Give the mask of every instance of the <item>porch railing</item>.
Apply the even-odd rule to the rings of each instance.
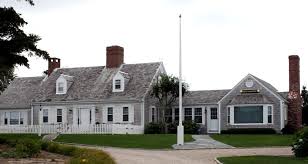
[[[0,133],[21,133],[40,134],[38,133],[45,134],[57,133],[64,134],[142,134],[143,132],[143,128],[142,126],[127,124],[106,124],[84,125],[75,125],[60,124],[56,125],[18,125],[0,126]]]

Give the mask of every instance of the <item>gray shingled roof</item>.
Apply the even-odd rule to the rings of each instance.
[[[273,102],[269,100],[266,96],[256,93],[258,94],[244,94],[238,95],[233,98],[229,104],[229,105],[244,104],[272,104]]]
[[[44,77],[42,76],[40,77],[31,77],[15,78],[8,87],[0,96],[0,108],[4,109],[11,108],[29,108],[32,100],[34,98],[38,91],[40,87],[40,85]]]
[[[230,91],[231,90],[204,90],[200,91],[189,91],[185,96],[184,94],[183,101],[183,105],[190,105],[213,104],[217,104],[220,99]],[[175,105],[179,104],[178,103],[178,101],[176,101]]]
[[[42,88],[36,100],[41,102],[68,101],[112,101],[133,100],[140,101],[144,96],[147,90],[150,86],[150,84],[161,63],[145,63],[141,64],[124,64],[119,68],[92,67],[70,68],[63,68],[55,70],[42,85]],[[118,71],[126,72],[129,77],[129,80],[126,84],[123,92],[112,92],[112,79]],[[73,76],[73,82],[70,87],[66,94],[59,95],[55,94],[56,90],[56,81],[61,74]]]

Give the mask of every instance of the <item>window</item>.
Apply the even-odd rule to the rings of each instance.
[[[60,123],[62,122],[62,109],[57,109],[57,122]]]
[[[22,112],[20,112],[19,124],[22,125],[24,124],[24,113]]]
[[[115,80],[115,89],[121,89],[121,80]]]
[[[58,89],[57,87],[58,93],[64,93],[64,83],[62,82],[58,82]]]
[[[9,112],[5,112],[5,116],[4,123],[6,125],[8,125]]]
[[[19,114],[21,113],[17,112],[10,112],[10,125],[18,125],[19,123]]]
[[[48,109],[43,109],[43,123],[48,123]]]
[[[230,107],[228,107],[227,110],[227,123],[230,124]]]
[[[176,108],[174,109],[175,113],[175,119],[174,117],[175,121],[179,121],[179,108]]]
[[[112,107],[108,107],[107,110],[107,115],[108,119],[107,117],[108,122],[112,122],[113,120],[113,108]]]
[[[127,107],[123,107],[123,121],[129,121],[129,108]]]
[[[272,106],[268,106],[268,123],[272,123],[272,117],[273,115]]]
[[[184,113],[185,111],[184,116],[185,114],[184,120],[187,121],[191,121],[192,119],[192,108],[184,108]]]
[[[211,113],[211,119],[218,119],[217,110],[217,108],[212,108],[210,109]]]
[[[154,107],[149,108],[152,110],[150,110],[151,114],[150,112],[150,119],[149,117],[150,121],[151,122],[155,122],[156,114],[156,108]]]
[[[195,108],[194,111],[194,122],[198,123],[202,123],[202,108]]]
[[[166,123],[171,123],[172,121],[172,109],[170,108],[171,109],[166,109],[165,112],[165,119]]]
[[[234,107],[234,123],[263,123],[263,106],[242,106],[240,107]]]

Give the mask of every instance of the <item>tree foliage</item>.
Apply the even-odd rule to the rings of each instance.
[[[308,125],[308,91],[306,90],[306,86],[303,86],[302,93],[301,91],[301,96],[303,101],[302,110],[302,121],[304,125]]]
[[[157,99],[159,103],[160,107],[159,108],[161,112],[162,116],[160,118],[163,123],[165,123],[165,113],[167,109],[171,109],[171,106],[176,100],[179,96],[179,80],[177,77],[171,76],[164,74],[162,74],[157,82],[153,85],[151,95]],[[186,83],[182,83],[182,92],[183,96],[187,93],[188,89],[188,85]]]
[[[41,38],[34,34],[26,34],[21,28],[28,23],[11,7],[0,7],[0,53],[1,51],[0,60],[0,92],[4,90],[8,86],[10,82],[14,77],[14,69],[16,65],[25,66],[29,68],[29,64],[28,61],[27,56],[33,56],[33,55],[47,59],[49,58],[49,54],[45,51],[38,48],[36,44]],[[33,0],[26,0],[29,4],[34,5]]]

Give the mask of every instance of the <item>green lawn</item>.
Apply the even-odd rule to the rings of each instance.
[[[221,157],[217,159],[224,164],[307,164],[308,162],[308,158],[300,158],[281,156],[243,156],[239,157]]]
[[[0,134],[0,138],[11,139],[21,139],[26,138],[38,140],[42,138],[40,137],[36,134]]]
[[[177,139],[175,134],[155,134],[133,135],[111,135],[89,134],[80,134],[76,135],[76,134],[72,135],[66,134],[64,135],[60,135],[56,140],[57,142],[72,143],[84,144],[93,145],[108,146],[113,147],[132,148],[155,149],[162,149],[167,148],[165,149],[171,148],[172,145],[175,144]],[[184,139],[185,141],[186,142],[193,141],[193,139],[191,135],[185,135]]]
[[[265,135],[257,134],[251,134],[247,135],[243,134],[214,134],[216,135],[211,135],[212,138],[216,140],[227,144],[236,147],[261,147],[280,146],[289,146],[292,144],[293,140],[293,135],[275,135],[263,134]]]

